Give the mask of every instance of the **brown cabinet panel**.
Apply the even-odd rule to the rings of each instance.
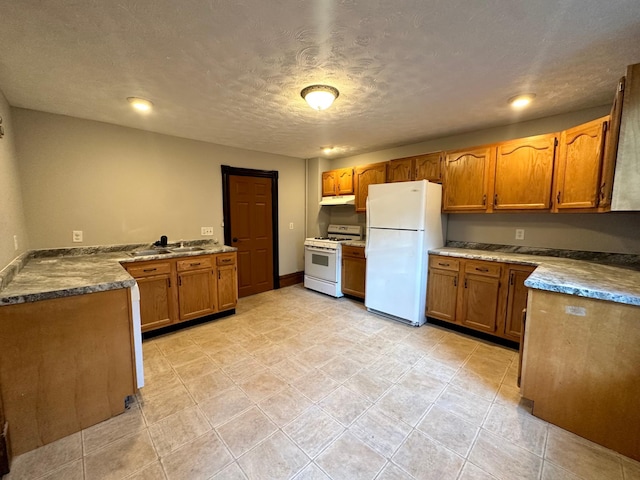
[[[553,169],[553,165],[555,154],[556,138],[555,134],[548,134],[501,143],[497,147],[495,173],[494,210],[550,209],[550,204]]]
[[[414,180],[415,158],[411,157],[412,158],[407,158],[391,160],[388,162],[387,169],[387,177],[386,181],[389,183],[409,181]]]
[[[442,165],[444,156],[443,152],[434,152],[427,154],[421,155],[415,158],[415,171],[414,180],[420,180],[424,179],[430,182],[438,183],[442,183]]]
[[[365,294],[366,266],[366,262],[364,254],[364,247],[347,246],[343,246],[342,251],[342,258],[341,287],[342,293],[365,299]]]
[[[491,333],[496,331],[498,308],[500,285],[499,279],[494,277],[465,273],[461,298],[460,319],[461,324],[475,329]]]
[[[191,270],[179,273],[178,280],[179,316],[180,320],[187,320],[200,317],[215,312],[215,282],[213,277],[214,271],[210,268],[205,269]]]
[[[327,171],[322,173],[322,196],[329,196],[353,194],[354,190],[353,181],[353,168],[344,168],[335,170]]]
[[[429,255],[429,268],[435,268],[455,271],[458,272],[460,265],[460,260],[451,257],[435,255]]]
[[[445,160],[443,189],[443,211],[487,211],[489,203],[489,182],[492,157],[495,153],[495,147],[483,147],[478,149],[447,152]]]
[[[165,326],[171,324],[175,318],[172,301],[173,293],[173,286],[171,280],[171,276],[167,274],[140,278],[136,279],[140,292],[140,303],[141,325],[142,332]]]
[[[456,309],[458,289],[458,274],[457,267],[455,271],[431,267],[428,275],[427,296],[427,304],[426,315],[439,319],[455,323],[456,319]]]
[[[131,276],[137,279],[142,277],[155,276],[162,274],[171,274],[171,262],[152,262],[129,264],[125,267]]]
[[[526,307],[527,303],[528,289],[524,286],[524,282],[534,269],[533,267],[519,266],[510,266],[508,270],[508,278],[509,283],[504,331],[505,337],[509,338],[515,341],[520,341],[523,329],[522,320],[522,312]]]
[[[210,269],[212,266],[212,258],[209,256],[194,256],[184,260],[178,260],[176,263],[178,272],[208,268]]]
[[[599,197],[599,207],[604,210],[610,210],[613,190],[613,184],[617,155],[621,121],[622,107],[624,98],[625,82],[625,77],[620,79],[610,114],[609,125],[606,134]]]
[[[555,200],[554,209],[581,209],[597,207],[600,189],[600,176],[603,153],[603,142],[608,117],[604,117],[562,132],[560,138],[558,157],[554,186]]]
[[[354,172],[355,208],[356,206],[356,212],[366,212],[366,199],[368,195],[368,186],[372,184],[386,183],[386,176],[387,162],[383,163],[379,163],[355,167]]]
[[[235,308],[237,304],[238,297],[237,280],[237,269],[235,264],[220,266],[217,269],[217,287],[218,309],[219,311],[223,311]]]

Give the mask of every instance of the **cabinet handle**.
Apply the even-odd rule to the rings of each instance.
[[[496,194],[498,193],[494,194],[494,206],[497,206],[498,204],[498,194]]]
[[[218,278],[220,281],[221,277],[221,273],[222,272],[218,271]]]
[[[181,286],[182,286],[182,283],[180,275],[178,278],[178,285]]]
[[[439,266],[447,267],[451,265],[448,263],[438,263]]]
[[[457,277],[454,277],[454,287],[457,287]]]
[[[465,277],[464,284],[464,288],[467,288],[467,280]]]
[[[557,195],[557,204],[560,204],[561,192],[559,191]]]
[[[190,266],[192,267],[201,265],[201,262],[197,262],[199,263],[191,263]]]
[[[157,270],[157,268],[153,268],[149,269],[144,269],[143,272],[152,272]]]
[[[482,272],[487,272],[490,270],[487,268],[475,267],[475,270]]]
[[[224,263],[229,263],[233,260],[229,258],[224,258],[219,260],[221,261],[219,262]]]
[[[168,288],[171,288],[171,279],[169,278],[167,278],[167,284]]]
[[[513,271],[510,275],[510,285],[514,285],[514,274]]]
[[[483,195],[482,204],[484,206],[486,206],[486,199],[487,195],[485,194]]]

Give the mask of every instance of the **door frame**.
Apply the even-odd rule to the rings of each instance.
[[[274,289],[280,289],[279,264],[279,247],[278,224],[278,171],[261,170],[233,167],[226,165],[221,165],[222,175],[223,211],[224,233],[224,244],[232,246],[231,235],[230,206],[230,191],[229,184],[231,175],[265,178],[271,178],[272,209],[271,213],[272,221],[272,235],[273,243],[272,247],[273,269],[273,281]]]

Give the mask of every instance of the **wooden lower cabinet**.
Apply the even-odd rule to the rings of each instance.
[[[524,281],[535,268],[530,266],[506,264],[499,262],[461,259],[437,255],[430,255],[427,291],[427,316],[446,321],[513,341],[519,342],[522,328],[521,313],[526,304],[527,292]]]
[[[364,247],[352,246],[342,246],[342,258],[341,287],[342,293],[363,299],[365,298],[366,265],[366,261],[364,253]]]
[[[140,291],[140,303],[142,331],[146,332],[184,321],[235,308],[238,296],[237,285],[236,252],[220,254],[192,256],[183,258],[125,264],[125,268],[137,281]]]

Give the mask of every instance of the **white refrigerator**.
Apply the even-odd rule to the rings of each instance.
[[[447,216],[441,213],[442,185],[421,181],[375,184],[369,186],[367,203],[366,268],[365,305],[368,310],[418,327],[425,323],[428,258],[428,250],[444,246]]]

